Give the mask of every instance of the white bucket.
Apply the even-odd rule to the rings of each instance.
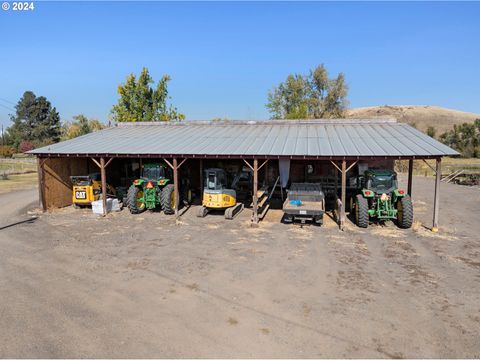
[[[93,201],[91,205],[92,205],[92,212],[95,214],[102,215],[103,213],[103,200],[96,200],[98,201]],[[109,199],[107,199],[107,213],[109,209]]]
[[[119,200],[117,199],[108,198],[107,201],[107,214],[108,212],[117,211],[121,211],[121,208]],[[92,212],[96,214],[103,215],[103,200],[99,199],[101,200],[93,201],[92,204]]]

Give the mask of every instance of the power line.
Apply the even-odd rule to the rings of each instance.
[[[8,100],[4,98],[0,97],[0,101],[1,100],[8,103],[12,105],[17,105],[15,103]]]
[[[4,107],[6,109],[12,111],[16,111],[12,108],[7,106],[0,103],[0,106]]]

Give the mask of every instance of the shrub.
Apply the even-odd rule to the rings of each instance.
[[[4,146],[0,146],[0,157],[8,158],[12,158],[15,153],[15,149],[13,147],[6,145],[2,145]]]
[[[24,153],[32,150],[36,147],[34,145],[31,141],[25,140],[24,140],[20,143],[19,148],[20,152]]]

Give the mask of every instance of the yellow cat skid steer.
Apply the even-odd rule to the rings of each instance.
[[[92,202],[100,199],[102,193],[101,178],[100,173],[93,173],[86,176],[71,176],[70,179],[73,185],[72,203],[76,206],[80,206],[91,205]],[[116,192],[114,188],[107,183],[107,195],[115,196]]]
[[[244,203],[237,203],[237,195],[235,190],[227,187],[227,175],[225,170],[217,168],[210,168],[205,171],[205,178],[204,180],[205,186],[203,190],[202,207],[200,207],[197,213],[197,217],[205,217],[210,210],[225,210],[225,219],[233,219],[236,215],[242,211],[244,207]],[[234,180],[235,184],[238,180]]]

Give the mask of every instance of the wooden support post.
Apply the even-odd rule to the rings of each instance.
[[[264,181],[267,186],[271,185],[270,184],[269,179],[269,165],[270,164],[266,163],[265,168]]]
[[[39,191],[39,206],[43,211],[47,210],[46,206],[45,195],[45,190],[44,169],[44,163],[47,160],[39,157],[37,160],[38,183]]]
[[[338,199],[338,170],[337,168],[333,169],[335,170],[335,186],[334,184],[335,188],[335,200]]]
[[[438,232],[438,224],[439,202],[440,189],[441,171],[441,158],[437,158],[436,161],[436,172],[435,185],[434,202],[433,217],[433,221],[432,232]]]
[[[107,214],[107,190],[106,173],[105,158],[101,157],[100,160],[101,179],[102,187],[102,193],[103,211],[103,215],[106,216]]]
[[[413,159],[410,159],[408,165],[408,185],[407,192],[410,197],[412,196],[412,189],[413,171]]]
[[[204,180],[203,167],[203,159],[201,159],[199,160],[199,164],[200,182],[200,198],[202,201],[204,187],[203,180]]]
[[[178,167],[177,158],[173,158],[174,187],[174,193],[175,213],[175,217],[177,220],[178,216],[179,198],[179,192],[178,173]]]
[[[335,179],[334,188],[334,200],[335,204],[334,207],[336,214],[335,212],[335,216],[339,216],[338,209],[337,210],[338,200],[337,202],[338,198],[338,168],[332,161],[332,163],[334,166]],[[337,221],[341,220],[338,217]]]
[[[340,227],[343,231],[344,228],[345,220],[345,215],[346,195],[346,176],[347,172],[346,165],[346,160],[342,160],[342,168],[341,189],[341,202],[340,223]]]
[[[256,224],[258,223],[258,160],[254,158],[253,173],[253,223]]]

